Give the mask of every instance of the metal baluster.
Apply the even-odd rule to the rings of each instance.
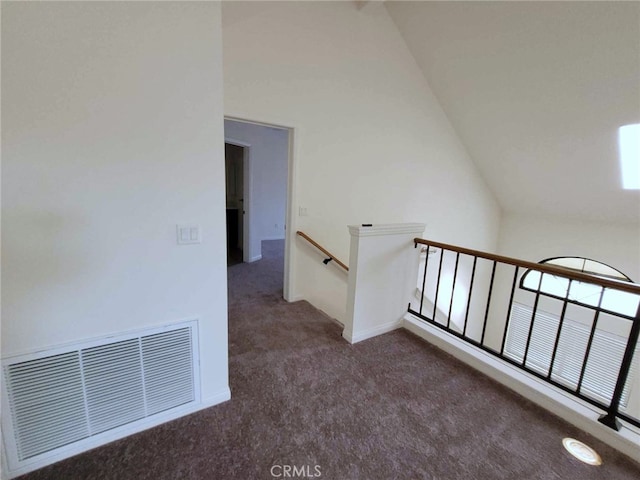
[[[505,343],[510,320],[510,315],[513,303],[514,296],[517,280],[519,270],[519,266],[515,266],[515,268],[512,286],[510,296],[505,326],[503,334],[500,352],[501,356],[504,352]]]
[[[566,312],[568,304],[568,300],[571,287],[573,280],[569,279],[567,290],[560,317],[552,354],[548,373],[546,377],[547,379],[551,379],[552,374],[560,338]]]
[[[436,289],[434,303],[433,313],[433,317],[432,319],[434,323],[438,323],[436,321],[436,316],[437,302],[439,290],[441,274],[443,260],[444,254],[445,253],[444,249],[441,249],[441,253],[439,263],[438,277],[437,278]]]
[[[582,384],[586,370],[587,363],[593,340],[597,326],[598,321],[605,289],[603,287],[600,294],[597,308],[594,317],[587,345],[584,356],[580,375],[576,390],[577,393],[580,393]]]
[[[452,286],[450,303],[447,321],[447,328],[451,327],[450,326],[450,322],[453,302],[454,297],[456,280],[457,276],[458,266],[460,253],[458,252],[456,255],[456,260],[455,264],[453,282]]]
[[[466,312],[465,315],[463,331],[463,337],[467,336],[466,335],[467,324],[470,307],[471,300],[475,274],[476,270],[477,261],[478,257],[474,256],[472,271],[469,288],[469,292],[467,302]]]
[[[484,346],[484,340],[486,331],[488,316],[490,308],[490,304],[492,293],[493,287],[496,268],[497,263],[494,259],[493,264],[492,271],[489,289],[486,308],[481,339],[480,343]]]
[[[421,316],[422,315],[422,311],[424,299],[426,295],[425,287],[426,283],[426,278],[428,265],[429,251],[430,246],[427,246],[426,250],[426,254],[424,270],[423,276],[422,287],[419,312]]]
[[[611,402],[606,414],[600,417],[598,421],[611,428],[619,431],[620,425],[616,418],[618,414],[621,397],[629,374],[640,332],[640,303],[639,305],[631,329],[623,357]]]
[[[524,354],[522,364],[523,367],[526,367],[526,361],[528,354],[533,329],[535,321],[535,317],[537,312],[537,308],[539,300],[541,287],[544,273],[540,272],[540,278],[537,290],[535,297],[532,316],[528,332],[527,340]]]

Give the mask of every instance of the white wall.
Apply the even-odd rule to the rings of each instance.
[[[292,211],[296,213],[288,229],[289,236],[302,229],[344,261],[348,261],[349,243],[347,224],[417,222],[427,223],[425,235],[430,238],[488,250],[495,250],[500,210],[452,128],[383,5],[372,2],[359,11],[354,2],[228,2],[223,4],[225,115],[294,127]],[[323,266],[319,253],[301,240],[292,242],[291,299],[306,298],[333,317],[344,319],[346,299],[346,276],[334,265]],[[309,216],[297,216],[299,206],[306,208]]]
[[[249,145],[249,182],[250,191],[244,200],[246,215],[249,215],[249,226],[251,233],[249,249],[249,255],[244,259],[257,260],[261,255],[261,240],[283,239],[285,234],[285,213],[287,196],[288,158],[289,145],[288,130],[229,120],[224,120],[225,138],[236,140]]]
[[[544,218],[513,214],[504,214],[501,224],[498,249],[500,254],[537,262],[547,258],[561,256],[575,256],[589,258],[609,265],[621,271],[633,279],[636,283],[640,283],[640,226],[610,223],[600,223],[558,218]]]
[[[628,275],[636,282],[640,282],[640,226],[609,223],[600,223],[560,218],[545,218],[509,213],[505,213],[502,218],[499,236],[498,254],[534,262],[554,257],[569,256],[586,257],[609,265]],[[508,312],[508,305],[514,271],[512,267],[498,267],[493,294],[489,325],[487,329],[487,342],[495,347],[500,345]],[[570,319],[583,321],[590,326],[593,316],[591,310],[571,306],[567,313]],[[538,308],[553,315],[560,315],[561,302],[542,297],[539,301]],[[534,295],[516,287],[514,301],[533,306]],[[521,269],[518,279],[524,273]]]
[[[207,2],[3,2],[2,7],[2,342],[2,357],[95,337],[197,317],[199,322],[203,403],[228,395],[227,308],[225,241],[221,31],[219,4]],[[177,246],[176,223],[195,223],[202,227],[202,244]]]

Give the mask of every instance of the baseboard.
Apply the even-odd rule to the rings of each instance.
[[[292,303],[300,301],[306,301],[306,298],[302,295],[295,295],[286,300],[290,303]]]
[[[230,388],[227,386],[219,390],[213,395],[206,399],[202,399],[200,403],[200,407],[196,411],[208,408],[222,403],[231,399],[231,393]]]
[[[7,464],[3,461],[3,479],[11,479],[39,469],[65,459],[129,436],[196,412],[219,404],[230,399],[231,395],[229,387],[226,386],[209,397],[198,402],[179,407],[135,422],[131,424],[125,425],[84,440],[82,446],[72,444],[52,451],[50,455],[40,458],[32,463],[26,464],[15,470],[5,470]],[[3,459],[5,458],[3,448]]]
[[[491,355],[466,343],[458,338],[415,318],[412,314],[408,314],[404,317],[403,328],[441,349],[535,403],[635,460],[640,462],[640,431],[632,426],[624,424],[618,433],[597,421],[598,417],[603,413],[591,405],[576,398],[539,380],[535,377],[505,363]]]
[[[385,324],[381,325],[355,333],[351,332],[343,332],[342,336],[346,339],[349,343],[354,344],[376,336],[384,334],[402,327],[403,325],[403,321],[402,319],[399,321],[389,322]]]
[[[250,259],[246,262],[248,263],[252,263],[258,261],[262,259],[262,255],[258,255],[256,256],[248,258]]]

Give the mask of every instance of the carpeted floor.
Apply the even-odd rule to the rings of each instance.
[[[174,479],[258,479],[314,477],[336,480],[366,479],[509,480],[579,479],[636,480],[640,477],[639,465],[405,331],[400,330],[351,346],[341,338],[339,325],[304,301],[288,304],[282,300],[282,242],[265,242],[262,261],[251,264],[238,264],[229,269],[230,378],[232,399],[228,402],[119,441],[27,475],[23,479]],[[564,436],[577,438],[597,448],[605,463],[599,467],[585,465],[570,457],[560,445]]]

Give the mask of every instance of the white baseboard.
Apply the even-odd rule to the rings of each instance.
[[[205,409],[222,403],[231,399],[231,392],[228,386],[219,390],[212,396],[201,400],[200,406],[197,410]]]
[[[397,329],[403,327],[403,321],[402,319],[398,321],[391,322],[368,329],[356,332],[357,333],[344,331],[342,335],[349,343],[353,344]]]
[[[335,318],[331,318],[332,322],[333,322],[339,326],[340,328],[344,329],[345,326],[344,323],[339,320]]]
[[[640,430],[630,425],[624,424],[618,432],[596,421],[603,412],[563,391],[552,386],[521,370],[514,367],[446,332],[417,319],[409,313],[404,318],[403,327],[414,334],[434,345],[502,384],[582,430],[590,434],[637,461],[640,462]]]
[[[292,303],[300,301],[306,301],[306,298],[302,295],[295,295],[286,300],[290,303]]]
[[[258,255],[250,258],[249,259],[247,263],[252,263],[258,261],[262,259],[262,255]]]
[[[44,467],[95,448],[143,431],[221,403],[230,399],[231,394],[228,385],[206,399],[202,399],[199,403],[193,403],[148,417],[83,440],[80,445],[77,443],[58,448],[47,455],[40,456],[31,463],[24,463],[20,468],[13,470],[8,470],[7,464],[3,460],[3,479],[11,479]]]

